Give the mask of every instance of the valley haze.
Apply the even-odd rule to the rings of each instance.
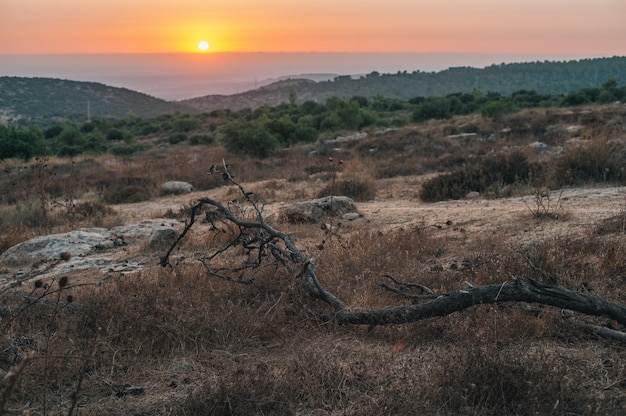
[[[452,67],[466,66],[480,68],[495,64],[521,62],[548,61],[561,61],[605,57],[604,55],[566,54],[421,53],[289,52],[215,52],[206,54],[190,53],[137,54],[92,54],[0,55],[0,76],[46,77],[80,81],[99,82],[107,85],[129,89],[167,100],[173,101],[214,94],[229,95],[251,90],[285,78],[304,78],[320,81],[331,79],[339,75],[362,75],[377,71],[383,73],[393,73],[407,71],[437,72]]]

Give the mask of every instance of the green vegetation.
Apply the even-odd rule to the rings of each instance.
[[[210,113],[192,114],[181,113],[165,114],[150,118],[140,118],[133,115],[117,120],[98,119],[79,124],[67,122],[48,127],[42,132],[37,128],[4,127],[0,132],[0,159],[15,157],[25,159],[42,154],[69,156],[110,152],[120,156],[147,150],[156,145],[187,146],[221,143],[231,152],[265,158],[272,155],[277,149],[304,143],[311,143],[319,139],[332,139],[347,131],[359,130],[373,126],[384,127],[397,126],[434,119],[447,119],[458,115],[479,114],[486,118],[500,120],[521,109],[578,105],[618,101],[626,98],[626,87],[620,87],[615,78],[610,78],[599,87],[588,87],[565,94],[540,94],[535,91],[521,90],[506,96],[496,92],[484,93],[476,89],[470,93],[455,93],[440,97],[414,97],[406,101],[378,96],[369,99],[363,96],[355,96],[349,99],[332,96],[323,103],[308,101],[300,104],[284,103],[274,107],[263,106],[256,109],[230,110],[215,110]]]
[[[81,82],[47,78],[31,78],[2,76],[0,80],[0,117],[4,111],[12,123],[21,126],[36,124],[45,127],[58,124],[61,119],[78,124],[92,119],[119,119],[133,115],[139,117],[153,117],[166,113],[173,113],[177,111],[188,112],[192,110],[180,104],[158,99],[142,93],[92,82]]]
[[[206,111],[222,108],[238,110],[248,106],[277,105],[283,102],[301,103],[307,100],[322,102],[333,96],[345,99],[358,96],[371,100],[377,97],[384,97],[390,101],[395,100],[406,101],[416,97],[441,97],[456,93],[471,94],[475,91],[494,92],[507,96],[519,91],[533,92],[537,91],[543,94],[558,95],[599,85],[612,77],[620,84],[626,83],[626,57],[604,58],[562,62],[532,62],[491,65],[485,68],[457,67],[438,72],[404,71],[393,74],[382,74],[375,71],[357,78],[347,75],[336,76],[332,81],[316,82],[304,79],[293,79],[281,81],[259,89],[228,96],[215,95],[183,100],[184,104]],[[541,95],[535,93],[526,98],[541,101]],[[601,98],[610,102],[610,94]]]

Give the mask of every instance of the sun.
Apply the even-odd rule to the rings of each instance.
[[[200,51],[206,51],[208,50],[210,46],[208,42],[203,40],[204,41],[200,41],[197,46]]]

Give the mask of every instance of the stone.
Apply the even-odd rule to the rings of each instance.
[[[180,228],[181,222],[171,219],[153,219],[134,224],[119,226],[111,228],[85,228],[63,233],[36,237],[16,245],[10,248],[0,255],[0,267],[11,267],[15,268],[39,264],[46,266],[44,270],[35,270],[27,273],[23,276],[18,276],[19,272],[13,273],[13,280],[29,279],[35,271],[38,278],[66,273],[77,270],[92,269],[97,269],[104,273],[112,271],[123,273],[131,272],[140,270],[144,265],[134,262],[129,262],[119,257],[119,253],[127,245],[132,244],[136,245],[148,243],[151,247],[160,247],[167,242],[172,242],[176,235],[176,229]],[[0,286],[10,283],[10,279],[1,279]]]
[[[318,223],[328,216],[340,216],[344,214],[356,211],[356,204],[351,198],[343,196],[330,196],[309,201],[297,203],[282,209],[282,214],[289,223]]]
[[[193,192],[194,188],[192,184],[182,181],[169,181],[162,184],[161,189],[161,194],[164,195],[177,194],[181,194]]]
[[[361,217],[361,214],[360,214],[356,212],[350,212],[342,215],[342,219],[349,221],[353,221]]]
[[[149,247],[154,248],[163,248],[167,246],[171,246],[176,238],[176,231],[172,228],[164,227],[162,228],[158,228],[153,230],[150,236],[149,241]]]

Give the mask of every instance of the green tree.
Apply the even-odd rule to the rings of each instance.
[[[232,153],[239,153],[253,156],[261,158],[265,158],[271,156],[279,146],[279,140],[264,126],[254,123],[244,123],[240,122],[230,124],[225,127],[223,133],[223,142],[226,149]]]
[[[10,158],[19,158],[26,160],[38,155],[47,154],[46,141],[45,143],[44,134],[40,128],[32,126],[27,129],[19,129],[6,127],[0,124],[0,160]]]
[[[87,142],[79,128],[72,124],[64,124],[62,131],[57,138],[57,155],[62,156],[74,156],[82,153]]]
[[[493,101],[488,102],[481,107],[480,112],[483,117],[492,118],[490,119],[500,120],[506,115],[516,111],[515,103],[510,99],[504,98]]]
[[[426,121],[432,119],[446,119],[452,117],[449,100],[443,98],[438,97],[434,98],[429,98],[414,111],[412,115],[413,120],[419,122]]]

